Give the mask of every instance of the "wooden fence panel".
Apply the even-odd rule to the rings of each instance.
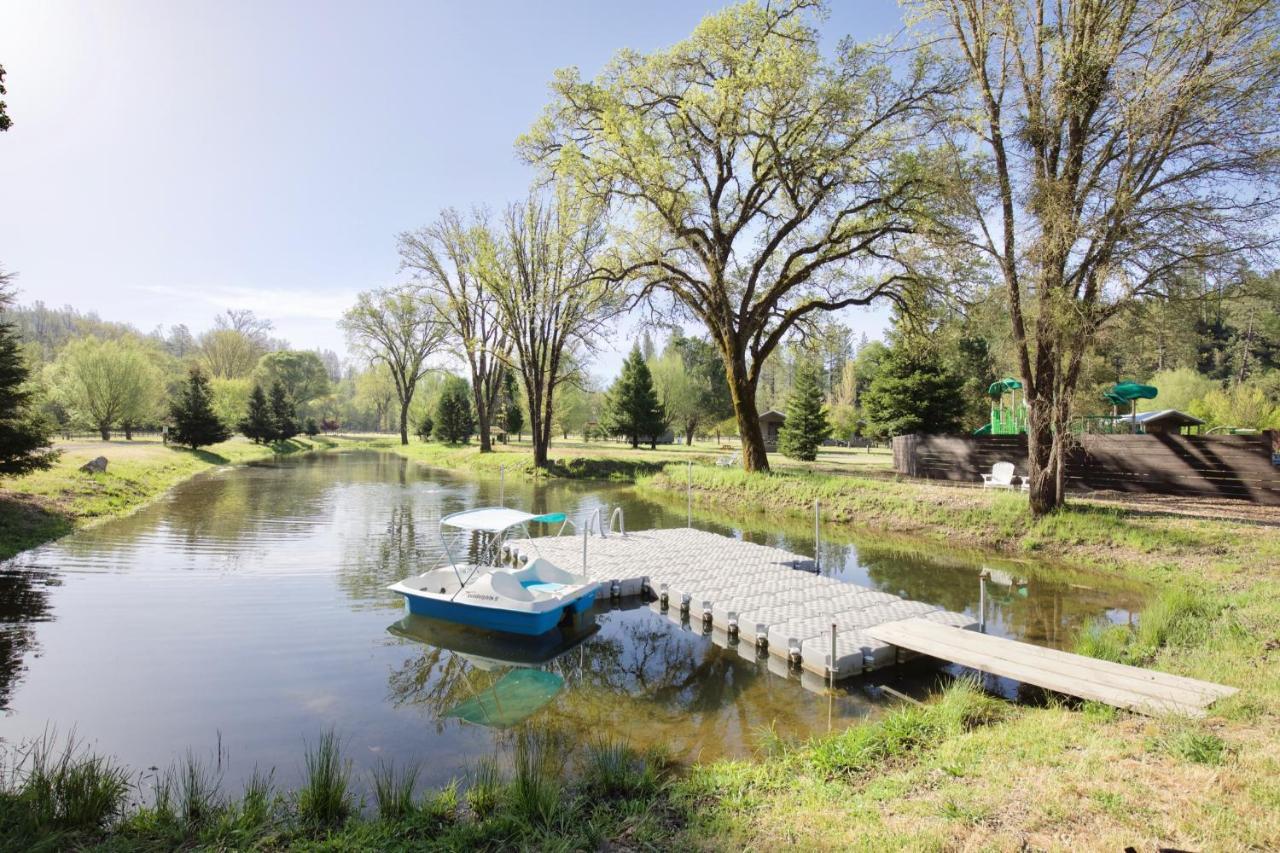
[[[1271,431],[1257,435],[1195,436],[1163,434],[1141,435],[1083,435],[1067,456],[1067,478],[1069,486],[1092,490],[1108,490],[1237,498],[1270,505],[1280,505],[1280,469],[1273,461],[1273,447],[1280,446],[1280,437]],[[894,438],[894,470],[910,476],[976,483],[998,461],[1012,462],[1020,476],[1028,471],[1027,436],[937,436],[915,435]]]

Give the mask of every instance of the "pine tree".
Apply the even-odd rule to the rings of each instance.
[[[941,362],[937,355],[916,342],[898,341],[887,353],[863,398],[863,408],[873,434],[887,436],[914,433],[947,433],[959,430],[963,423],[966,406],[962,379]]]
[[[654,387],[651,374],[639,346],[635,346],[625,362],[621,374],[608,391],[601,426],[607,434],[627,436],[632,447],[637,447],[642,439],[647,439],[652,447],[656,447],[657,438],[667,429],[667,418]]]
[[[507,369],[504,373],[502,392],[503,424],[507,436],[515,434],[519,437],[524,425],[524,416],[518,398],[518,387],[515,372]]]
[[[447,379],[437,406],[434,431],[438,439],[450,444],[466,444],[475,428],[475,419],[472,411],[470,390],[467,382],[459,377],[452,376]]]
[[[424,442],[429,441],[434,427],[434,421],[430,416],[424,414],[418,422],[417,435]]]
[[[276,428],[266,396],[261,385],[255,385],[249,399],[247,415],[239,424],[239,431],[254,442],[259,444],[273,442],[276,438]]]
[[[0,320],[0,475],[18,475],[52,466],[59,454],[51,448],[53,425],[41,416],[35,404],[34,394],[28,385],[29,371],[19,346],[13,326]],[[0,273],[0,284],[4,277]]]
[[[786,420],[779,432],[779,448],[784,455],[801,461],[814,461],[818,449],[831,433],[825,409],[819,369],[815,364],[805,363],[797,372],[796,380],[786,408]]]
[[[181,391],[177,399],[170,403],[170,417],[174,424],[172,435],[175,442],[195,449],[227,440],[232,433],[218,417],[214,410],[207,376],[198,367],[191,370],[188,381]]]
[[[297,435],[299,431],[296,408],[290,399],[282,382],[277,380],[271,385],[270,398],[270,412],[274,428],[275,440],[288,440]]]

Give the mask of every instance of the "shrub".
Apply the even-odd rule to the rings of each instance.
[[[418,437],[424,442],[429,441],[434,427],[434,422],[429,415],[423,415],[418,424],[417,431]]]
[[[315,747],[308,747],[305,756],[306,781],[297,795],[297,807],[299,816],[304,822],[321,827],[335,827],[341,825],[351,815],[353,808],[350,786],[351,763],[342,758],[340,742],[334,730],[330,729],[322,734]]]

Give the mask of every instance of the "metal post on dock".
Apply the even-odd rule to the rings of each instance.
[[[815,542],[814,551],[814,569],[820,571],[820,501],[814,500],[814,538]]]
[[[837,625],[833,617],[831,628],[830,656],[828,669],[829,671],[829,684],[830,688],[834,693],[837,667]]]
[[[979,616],[979,629],[982,633],[986,633],[986,587],[987,581],[990,577],[989,569],[983,568],[979,575],[980,585]]]
[[[692,525],[692,460],[687,463],[687,528],[691,529]]]

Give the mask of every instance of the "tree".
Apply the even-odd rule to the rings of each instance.
[[[987,258],[1005,287],[1016,365],[1029,408],[1030,504],[1037,516],[1061,506],[1072,400],[1096,332],[1107,319],[1134,302],[1159,298],[1183,275],[1270,245],[1280,189],[1280,126],[1275,121],[1280,61],[1276,4],[1219,0],[1069,0],[1051,5],[1035,0],[918,0],[913,4],[926,25],[937,23],[967,75],[968,86],[943,127],[953,158],[957,235],[943,251]],[[929,31],[922,37],[937,44],[939,32]]]
[[[271,322],[257,317],[252,311],[230,309],[215,318],[214,327],[199,337],[199,349],[202,360],[213,378],[239,378],[247,376],[252,372],[262,356],[273,348],[273,344],[282,342],[272,340],[269,336],[272,326]],[[287,345],[274,348],[288,349]]]
[[[923,342],[900,340],[891,348],[880,362],[874,379],[862,399],[865,416],[873,433],[884,436],[914,433],[944,433],[960,430],[965,410],[963,380],[950,371]]]
[[[477,425],[471,407],[471,393],[466,380],[452,375],[446,381],[437,406],[434,427],[435,436],[448,444],[466,444]]]
[[[97,429],[104,441],[108,440],[115,425],[136,423],[154,415],[162,380],[141,342],[132,337],[106,341],[90,337],[69,341],[51,367],[55,394],[76,419]]]
[[[465,223],[455,209],[446,209],[433,224],[416,232],[400,234],[399,247],[402,269],[408,269],[434,302],[442,322],[450,331],[449,337],[468,366],[475,414],[479,430],[480,453],[491,452],[490,428],[494,421],[505,364],[509,359],[511,348],[510,337],[494,311],[494,294],[482,286],[478,268],[477,251],[486,239],[487,225],[478,214],[470,225]]]
[[[651,366],[655,385],[667,416],[683,433],[687,445],[691,445],[700,425],[733,416],[733,408],[723,363],[716,349],[706,341],[681,335],[677,332],[672,335],[661,358],[652,361]]]
[[[418,422],[417,434],[420,439],[424,442],[430,441],[434,425],[433,419],[428,415],[423,415]]]
[[[396,387],[386,363],[375,363],[357,375],[354,381],[354,403],[364,411],[373,410],[372,428],[377,431],[391,428],[389,415],[396,400]]]
[[[421,298],[414,288],[404,286],[361,293],[355,306],[346,312],[341,322],[354,348],[363,352],[372,361],[385,364],[391,375],[400,407],[399,431],[402,444],[408,444],[408,413],[419,379],[426,373],[426,359],[439,348],[446,330],[433,304]]]
[[[266,396],[261,385],[255,384],[250,395],[246,414],[238,427],[241,433],[256,443],[263,444],[275,441],[277,437],[276,424]]]
[[[896,300],[912,278],[900,243],[925,225],[933,191],[917,148],[921,130],[913,119],[942,87],[938,65],[921,55],[900,81],[877,50],[845,43],[834,61],[824,60],[813,23],[822,6],[812,0],[772,3],[742,3],[706,17],[686,41],[650,55],[620,52],[595,81],[582,81],[573,69],[559,71],[552,83],[554,101],[519,145],[526,159],[575,184],[589,197],[609,201],[625,226],[611,271],[614,281],[635,282],[637,295],[652,302],[663,297],[704,323],[724,363],[748,472],[769,469],[755,395],[765,361],[791,331],[825,312],[886,298]]]
[[[657,439],[667,428],[666,416],[653,385],[652,377],[638,345],[633,348],[623,365],[621,374],[608,391],[601,427],[607,434],[627,436],[633,448],[637,447],[641,439],[648,439],[652,448],[656,446]]]
[[[300,427],[298,423],[296,407],[290,398],[282,382],[278,380],[271,385],[269,396],[269,411],[274,430],[274,441],[289,440],[298,434]]]
[[[506,369],[503,373],[501,401],[501,408],[503,415],[503,424],[506,435],[515,434],[519,437],[524,425],[524,417],[518,398],[518,384],[514,370]]]
[[[51,449],[53,426],[40,412],[36,395],[29,383],[30,373],[13,326],[6,317],[0,320],[0,475],[14,476],[51,467],[59,456],[59,452]],[[0,311],[7,312],[12,296],[9,286],[12,277],[0,268]],[[0,102],[0,129],[6,129],[3,106]],[[0,67],[0,82],[3,78],[3,71]]]
[[[821,380],[821,366],[812,362],[801,365],[797,372],[796,381],[786,408],[786,419],[779,432],[779,450],[786,456],[803,461],[814,461],[818,450],[831,433],[824,405],[824,398]]]
[[[260,358],[254,371],[254,380],[268,388],[278,380],[284,387],[286,393],[296,406],[302,406],[329,393],[330,386],[328,372],[319,355],[310,351],[285,350],[267,353]]]
[[[4,101],[0,99],[0,131],[8,131],[13,123],[7,113],[6,105]],[[5,73],[3,66],[0,66],[0,96],[6,95],[6,89],[3,84]]]
[[[169,413],[173,426],[172,437],[175,442],[195,449],[224,441],[230,437],[231,432],[214,411],[209,379],[198,366],[190,370],[188,380],[178,398],[170,403]]]
[[[313,438],[319,434],[320,430],[320,426],[314,417],[308,417],[305,421],[303,427],[304,434]]]
[[[595,259],[606,239],[602,207],[571,195],[565,187],[555,186],[546,196],[533,191],[524,202],[511,205],[506,212],[502,239],[482,235],[482,279],[493,299],[496,313],[513,342],[513,355],[523,381],[532,436],[534,462],[537,467],[547,467],[557,387],[570,376],[570,357],[575,350],[593,348],[598,330],[616,311],[619,303],[613,290],[595,274]]]

